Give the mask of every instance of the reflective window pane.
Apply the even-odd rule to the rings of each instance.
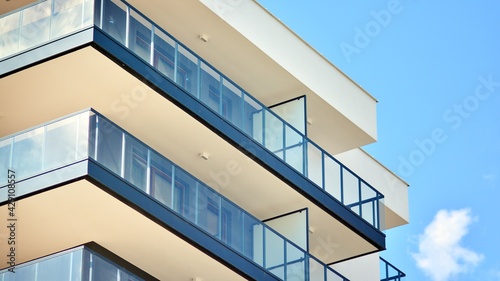
[[[146,20],[136,12],[132,9],[130,12],[131,18],[130,16],[129,41],[128,46],[132,51],[140,57],[147,62],[150,62],[151,44],[152,40],[151,35],[152,24]]]
[[[198,220],[197,224],[203,229],[212,235],[216,237],[220,237],[220,226],[221,222],[219,214],[220,214],[220,209],[221,199],[219,195],[209,188],[203,185],[199,187],[198,196]]]
[[[7,184],[7,170],[12,167],[10,167],[12,143],[13,139],[9,138],[0,142],[0,171],[4,171],[5,172],[0,172],[0,186]]]
[[[242,120],[243,116],[242,111],[242,91],[234,84],[225,79],[223,80],[222,95],[222,116],[229,120],[233,124],[240,128],[242,125]]]
[[[172,164],[164,158],[156,153],[151,153],[150,178],[150,193],[154,198],[158,200],[165,205],[172,208]]]
[[[154,47],[153,66],[169,78],[173,80],[174,78],[175,50],[175,41],[167,35],[157,29],[155,29]]]
[[[122,142],[122,132],[116,127],[111,123],[103,118],[98,118],[98,122],[97,127],[98,127],[97,150],[97,161],[102,164],[113,172],[119,175],[121,174]]]
[[[21,178],[32,175],[42,170],[43,161],[43,153],[44,129],[43,127],[15,136],[14,139],[14,144],[12,160],[12,165],[17,174],[17,178]]]
[[[51,31],[51,38],[67,34],[80,28],[83,26],[83,0],[76,0],[72,1],[62,0],[53,0],[53,11]]]
[[[146,192],[147,192],[147,177],[148,155],[148,149],[144,145],[133,138],[127,135],[126,134],[125,143],[125,166],[124,175],[126,180],[127,180],[135,186]]]
[[[20,50],[35,46],[48,40],[49,38],[50,19],[51,11],[51,1],[46,1],[23,10],[22,13],[21,34],[20,41]]]
[[[0,18],[0,26],[3,28],[0,28],[0,57],[4,57],[13,54],[19,50],[19,33],[20,21],[21,17],[20,16],[21,12],[17,12],[12,14],[5,17]]]
[[[221,83],[220,76],[214,69],[202,62],[201,65],[201,72],[200,99],[202,102],[216,112],[220,114],[222,113],[222,106]]]
[[[104,8],[102,22],[102,29],[111,36],[119,42],[124,45],[126,44],[125,40],[126,36],[126,12],[127,8],[125,4],[119,1],[104,1]]]
[[[178,46],[178,54],[177,73],[177,77],[176,82],[187,91],[191,94],[197,96],[198,78],[198,58],[193,54],[181,46]]]
[[[234,249],[242,253],[243,247],[243,242],[242,238],[243,234],[243,214],[242,210],[238,208],[234,205],[229,202],[225,199],[222,200],[221,221],[221,240],[225,243],[229,245]]]
[[[44,153],[45,158],[44,167],[45,170],[66,164],[76,160],[77,154],[77,138],[78,116],[75,116],[50,124],[46,126],[45,152]]]
[[[173,209],[184,217],[195,223],[196,201],[196,190],[197,184],[193,177],[182,170],[176,167],[174,174],[175,175],[174,180],[173,205]]]

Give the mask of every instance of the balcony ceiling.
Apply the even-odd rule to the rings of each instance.
[[[87,47],[45,62],[0,79],[0,99],[0,138],[86,108],[92,107],[147,144],[260,219],[266,219],[303,208],[309,208],[310,226],[314,231],[310,237],[310,248],[312,253],[318,252],[318,257],[328,263],[374,251],[375,247],[311,202],[196,120],[117,65],[92,47]],[[222,173],[229,175],[225,184],[213,175]],[[208,160],[204,160],[199,156],[202,151],[208,154]],[[237,173],[227,167],[237,165]]]

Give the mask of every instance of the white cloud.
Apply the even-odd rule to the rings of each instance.
[[[469,208],[455,211],[442,210],[438,211],[434,219],[426,228],[423,234],[419,235],[419,249],[418,253],[413,253],[412,256],[416,261],[419,268],[434,281],[447,281],[453,276],[467,272],[479,264],[484,256],[473,251],[465,248],[461,244],[461,240],[468,232],[472,219]]]

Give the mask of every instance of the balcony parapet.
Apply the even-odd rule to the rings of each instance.
[[[83,281],[98,280],[107,280],[111,281],[126,280],[135,280],[139,281],[150,280],[159,280],[132,265],[129,264],[95,243],[87,243],[87,244],[53,254],[34,260],[10,267],[0,271],[0,280],[17,280],[21,281],[42,280],[79,280]],[[113,255],[115,262],[110,260],[106,255]],[[126,266],[115,263],[118,258]]]
[[[48,173],[87,159],[91,159],[112,173],[149,196],[189,222],[195,225],[201,230],[283,280],[295,278],[306,280],[332,280],[349,281],[347,279],[295,244],[178,166],[98,113],[93,110],[86,110],[0,139],[0,169],[16,171],[16,182],[21,182],[25,179]],[[8,180],[6,174],[0,174],[0,194],[6,190]]]

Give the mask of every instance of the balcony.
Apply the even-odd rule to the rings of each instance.
[[[381,277],[381,281],[402,281],[406,275],[400,270],[384,259],[384,258],[380,257],[380,263],[381,271],[380,269]]]
[[[129,264],[125,268],[113,262],[108,257],[98,252],[107,252],[95,243],[89,243],[89,244],[77,247],[47,256],[18,265],[13,268],[14,272],[9,272],[9,269],[0,270],[0,280],[5,281],[13,280],[20,281],[35,281],[40,280],[63,281],[79,281],[102,280],[112,281],[127,280],[133,281],[150,280],[158,280]],[[120,259],[121,263],[128,263]],[[130,272],[131,268],[136,274]]]
[[[6,57],[61,37],[81,29],[95,25],[151,66],[159,73],[176,84],[207,107],[278,157],[285,163],[312,182],[320,189],[336,199],[375,228],[380,229],[381,224],[380,220],[379,205],[383,195],[344,165],[241,88],[217,70],[131,6],[124,2],[107,0],[97,1],[82,0],[72,2],[71,7],[55,5],[52,1],[45,2],[0,19],[0,23],[8,27],[0,39],[4,47],[0,57]]]
[[[201,230],[250,260],[284,280],[295,278],[302,280],[339,280],[346,281],[347,279],[254,217],[202,182],[96,112],[91,110],[68,116],[16,134],[0,139],[0,169],[11,169],[15,171],[18,182],[53,172],[90,158],[107,170],[141,191],[152,199],[162,204],[173,212],[196,226]],[[7,178],[5,172],[0,178],[0,198],[5,199],[7,195],[6,190]],[[21,190],[17,196],[27,195],[27,190]]]

